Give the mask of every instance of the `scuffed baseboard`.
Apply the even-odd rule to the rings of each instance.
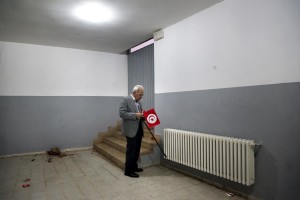
[[[47,151],[40,151],[38,152],[34,152],[22,153],[18,154],[4,155],[0,155],[0,159],[3,158],[17,157],[22,156],[27,156],[38,155],[42,155],[47,154]],[[64,149],[60,151],[62,152],[68,152],[79,151],[86,150],[90,150],[94,147],[82,147],[78,148],[74,148]]]

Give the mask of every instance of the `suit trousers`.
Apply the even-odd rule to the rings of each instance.
[[[140,121],[139,123],[139,127],[136,136],[132,138],[128,137],[125,138],[127,138],[126,155],[125,169],[125,173],[129,173],[133,172],[138,168],[138,164],[137,163],[140,153],[141,143],[143,135],[142,121]]]

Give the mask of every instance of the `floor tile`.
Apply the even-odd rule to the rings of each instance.
[[[130,200],[192,200],[196,199],[207,200],[244,200],[238,196],[228,197],[225,192],[221,190],[197,180],[161,166],[155,166],[146,168],[140,173],[140,178],[132,178],[124,176],[124,172],[99,154],[89,150],[73,152],[62,158],[45,155],[37,155],[16,157],[4,158],[0,159],[0,199],[29,200]],[[31,186],[23,187],[24,184],[28,184]]]

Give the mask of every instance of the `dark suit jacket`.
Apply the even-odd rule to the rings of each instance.
[[[119,113],[119,115],[122,119],[122,133],[126,136],[131,138],[135,137],[135,136],[137,132],[140,120],[141,119],[137,119],[135,115],[138,111],[134,101],[131,95],[128,96],[123,98],[120,104]],[[140,108],[142,111],[142,107],[141,102],[138,102],[139,106],[140,104]]]

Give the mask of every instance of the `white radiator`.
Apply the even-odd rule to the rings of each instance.
[[[166,159],[209,173],[221,177],[243,184],[248,186],[254,184],[255,177],[254,158],[254,150],[255,142],[252,140],[248,140],[215,135],[191,132],[187,131],[172,129],[164,129],[164,151],[167,155]]]

